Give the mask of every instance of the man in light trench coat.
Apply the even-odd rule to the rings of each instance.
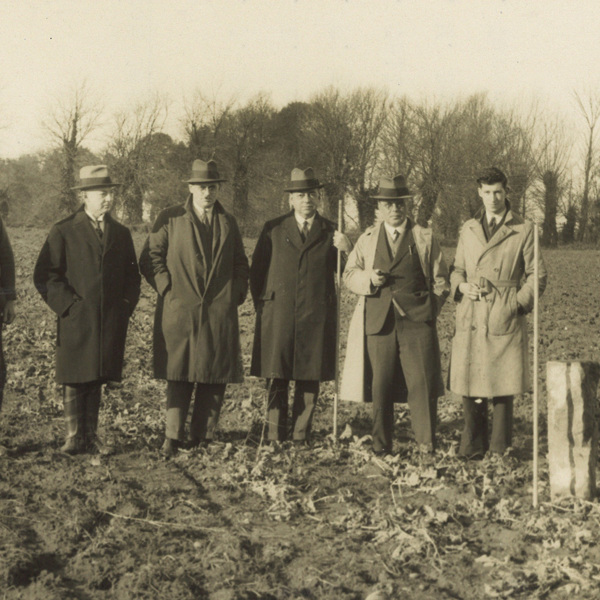
[[[67,438],[61,450],[73,454],[85,451],[107,453],[110,449],[100,441],[97,435],[98,418],[102,386],[105,381],[121,381],[126,334],[129,320],[139,298],[140,278],[134,246],[129,229],[112,218],[109,212],[113,199],[113,189],[120,184],[113,183],[105,165],[85,166],[80,171],[80,184],[73,189],[79,190],[83,199],[82,208],[53,226],[41,251],[34,269],[34,283],[44,300],[57,316],[56,380],[63,385]]]
[[[236,219],[217,201],[222,180],[215,161],[194,160],[191,177],[187,180],[190,195],[185,203],[167,208],[159,214],[140,258],[140,267],[143,275],[158,294],[154,325],[154,376],[167,381],[166,439],[161,451],[165,457],[172,457],[183,444],[185,423],[194,388],[195,396],[189,439],[190,447],[207,446],[214,437],[227,384],[243,382],[243,375],[238,320],[238,306],[244,302],[248,285],[248,263]]]
[[[291,379],[295,381],[291,428],[292,439],[296,444],[305,445],[309,440],[313,416],[319,392],[319,382],[335,379],[336,337],[336,300],[335,277],[337,262],[337,249],[348,253],[352,246],[347,237],[336,230],[336,224],[321,216],[317,210],[318,191],[322,186],[311,168],[303,170],[295,168],[285,190],[289,195],[292,211],[265,224],[253,254],[250,272],[250,287],[256,311],[256,321],[251,370],[250,374],[267,379],[268,397],[267,411],[268,429],[267,435],[269,441],[285,441],[288,437],[288,388]]]
[[[451,277],[451,295],[457,303],[455,335],[453,339],[449,379],[449,389],[463,397],[464,426],[459,453],[465,457],[480,458],[488,451],[501,454],[511,445],[512,431],[513,395],[529,392],[527,323],[525,315],[533,309],[534,289],[534,252],[533,225],[511,210],[507,198],[507,178],[501,170],[491,167],[477,179],[479,195],[484,205],[482,217],[468,220],[461,229]],[[543,261],[540,256],[539,273],[539,289],[541,294],[546,286],[547,276]],[[488,398],[493,402],[493,422],[491,442],[488,438]]]
[[[377,195],[372,197],[378,201],[378,209],[382,222],[370,227],[361,235],[349,257],[344,274],[344,284],[359,297],[349,328],[348,341],[340,394],[341,400],[373,401],[373,449],[376,454],[392,453],[394,417],[393,403],[408,400],[412,427],[420,451],[427,455],[434,451],[437,408],[437,398],[445,393],[441,376],[440,354],[435,321],[449,292],[447,270],[441,250],[430,229],[422,228],[407,217],[406,201],[412,196],[401,174],[391,178],[381,178]]]

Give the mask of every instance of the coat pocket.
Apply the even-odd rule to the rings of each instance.
[[[456,311],[456,331],[465,331],[470,330],[473,318],[474,302],[464,295],[459,303],[458,303]]]
[[[516,297],[517,291],[513,286],[496,291],[492,300],[491,306],[489,314],[488,329],[490,335],[507,335],[515,332],[518,326],[517,311],[518,306]]]

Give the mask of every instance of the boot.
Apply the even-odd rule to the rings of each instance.
[[[85,451],[85,418],[83,400],[79,391],[74,387],[65,385],[63,390],[66,431],[67,434],[65,444],[61,447],[61,451],[72,455]]]
[[[86,450],[92,454],[108,455],[112,453],[112,448],[101,441],[97,434],[100,404],[102,388],[100,382],[89,389],[85,398],[85,428]]]

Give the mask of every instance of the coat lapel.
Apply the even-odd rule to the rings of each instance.
[[[107,213],[104,218],[104,231],[102,243],[103,243],[103,252],[104,256],[115,244],[116,233],[115,228],[116,230],[114,219]]]
[[[490,250],[504,241],[508,237],[516,233],[510,225],[513,220],[513,214],[510,210],[501,226],[487,242],[485,245],[485,249],[480,257],[480,259]],[[479,230],[483,233],[483,228],[479,222]]]
[[[85,242],[89,245],[96,251],[102,251],[102,242],[95,231],[90,219],[82,206],[79,210],[77,215],[74,220],[76,222],[81,235]]]
[[[485,238],[485,234],[484,234],[482,225],[478,220],[474,220],[474,221],[470,223],[469,227],[477,239],[480,243],[483,250],[488,243]]]
[[[196,253],[200,253],[202,257],[205,266],[207,262],[201,237],[197,227],[194,220],[192,201],[192,195],[190,195],[184,206],[186,213],[186,219],[188,220],[189,226],[192,232],[191,239],[194,239],[196,246]]]
[[[283,226],[286,233],[286,236],[290,243],[300,251],[304,245],[302,241],[293,210],[289,215],[283,222]]]
[[[375,264],[380,265],[385,265],[384,271],[389,270],[392,259],[390,253],[386,237],[386,234],[383,222],[382,222],[376,234],[374,231],[375,239],[375,251],[373,263],[373,268],[375,268]]]
[[[210,272],[206,281],[205,289],[207,289],[210,281],[214,273],[230,231],[230,227],[229,222],[220,204],[215,204],[213,210],[215,211],[214,218],[216,219],[219,230],[218,240],[214,240],[213,249],[213,258]],[[213,236],[214,239],[217,236]]]

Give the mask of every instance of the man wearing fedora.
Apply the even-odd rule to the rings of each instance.
[[[335,379],[336,339],[336,300],[335,277],[337,262],[337,249],[348,253],[352,247],[347,237],[336,231],[336,225],[319,214],[317,210],[318,191],[322,186],[311,168],[304,170],[295,168],[287,188],[292,211],[265,224],[253,254],[250,272],[250,287],[257,315],[251,369],[251,375],[267,378],[268,396],[267,409],[268,441],[283,441],[287,439],[288,386],[291,379],[295,382],[291,429],[293,441],[303,445],[308,442],[312,420],[319,392],[319,382]]]
[[[74,189],[80,190],[83,201],[81,208],[52,227],[39,255],[34,271],[34,283],[45,301],[57,316],[56,380],[63,385],[67,438],[61,450],[73,454],[84,451],[104,453],[107,449],[98,439],[97,430],[102,384],[107,381],[121,381],[126,334],[129,319],[138,301],[140,289],[140,278],[134,246],[129,229],[112,218],[109,212],[113,199],[113,189],[119,185],[111,181],[106,165],[84,166],[80,171],[80,183]]]
[[[343,400],[372,401],[373,419],[372,435],[374,453],[385,454],[392,452],[394,416],[393,403],[408,400],[413,431],[420,450],[429,454],[434,448],[438,397],[444,393],[441,375],[440,355],[436,329],[436,319],[449,292],[448,274],[441,250],[430,229],[422,228],[407,217],[406,201],[412,197],[403,176],[397,175],[393,178],[381,178],[376,198],[381,222],[369,228],[361,235],[349,257],[344,274],[344,284],[359,297],[349,329],[347,350],[340,393]]]
[[[183,443],[186,418],[195,387],[195,397],[189,436],[191,446],[206,445],[214,438],[227,383],[243,382],[243,375],[238,320],[238,306],[244,302],[248,285],[248,263],[236,219],[218,203],[220,184],[226,180],[221,178],[215,161],[194,160],[191,178],[187,180],[190,195],[185,203],[167,208],[158,215],[140,259],[142,274],[158,293],[154,326],[154,377],[167,380],[166,438],[162,450],[166,457],[174,456]]]

